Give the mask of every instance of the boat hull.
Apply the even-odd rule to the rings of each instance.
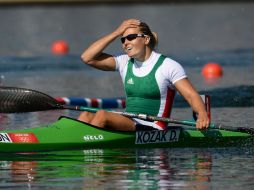
[[[167,130],[163,131],[148,131],[126,132],[101,129],[73,119],[65,117],[60,117],[59,120],[52,124],[45,126],[20,130],[6,130],[0,132],[0,152],[34,152],[49,151],[68,150],[106,148],[159,148],[182,147],[217,147],[240,146],[244,146],[246,147],[254,145],[254,136],[246,133],[212,129],[201,131],[188,127],[188,128],[177,126],[171,127]]]

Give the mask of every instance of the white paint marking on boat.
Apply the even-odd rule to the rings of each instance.
[[[0,143],[12,143],[12,141],[8,134],[6,133],[0,133]]]

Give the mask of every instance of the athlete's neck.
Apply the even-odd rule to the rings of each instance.
[[[136,58],[135,59],[140,62],[144,62],[149,59],[152,53],[152,50],[150,49],[146,49],[142,55]]]
[[[136,59],[134,59],[134,61],[136,65],[136,66],[141,67],[147,66],[148,65],[154,62],[154,60],[156,56],[155,57],[156,53],[153,51],[152,51],[149,57],[144,61],[140,61]]]

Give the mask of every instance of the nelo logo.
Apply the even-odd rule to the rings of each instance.
[[[103,140],[104,139],[103,135],[87,135],[82,138],[86,141],[94,141]]]

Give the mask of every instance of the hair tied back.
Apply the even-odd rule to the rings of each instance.
[[[156,48],[158,45],[158,36],[156,32],[152,32],[153,37],[154,37],[155,42],[154,46],[155,45]]]

